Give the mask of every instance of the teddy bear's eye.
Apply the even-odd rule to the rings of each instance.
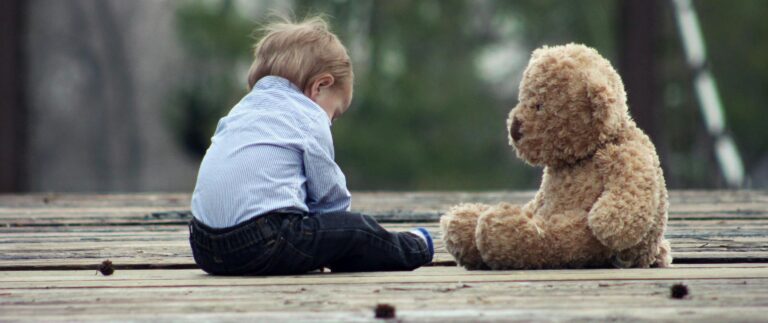
[[[542,106],[542,105],[543,104],[539,103],[535,105],[535,108],[537,111],[541,110]]]

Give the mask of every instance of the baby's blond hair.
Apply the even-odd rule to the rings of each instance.
[[[263,28],[264,37],[254,46],[254,61],[250,69],[248,77],[248,90],[252,89],[256,82],[264,76],[271,75],[283,77],[289,80],[303,91],[318,77],[324,73],[329,73],[334,77],[336,84],[343,84],[352,80],[353,75],[351,62],[346,49],[336,35],[331,32],[327,22],[321,16],[315,16],[299,22],[293,22],[286,18],[268,25]]]

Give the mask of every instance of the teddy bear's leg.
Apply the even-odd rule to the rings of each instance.
[[[441,228],[446,249],[457,261],[459,265],[461,265],[468,269],[482,269],[487,268],[483,263],[475,242],[475,234],[478,217],[490,207],[488,205],[480,204],[461,204],[451,208],[445,215],[441,216],[440,221]]]
[[[508,269],[541,268],[548,259],[548,245],[545,240],[545,232],[532,218],[532,214],[525,213],[520,206],[505,203],[501,203],[482,214],[478,221],[476,236],[476,242],[484,263],[493,269]]]
[[[671,247],[669,241],[664,238],[659,245],[659,251],[656,257],[656,261],[654,265],[656,267],[672,267],[672,262]]]

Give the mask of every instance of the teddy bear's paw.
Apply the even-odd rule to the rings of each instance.
[[[540,267],[539,262],[542,258],[542,252],[548,248],[546,241],[546,231],[533,219],[525,214],[520,206],[503,203],[490,209],[480,216],[475,237],[478,248],[484,262],[494,269],[506,269],[535,268]]]
[[[478,217],[490,207],[488,205],[480,204],[461,204],[451,208],[447,213],[440,218],[440,224],[446,249],[456,260],[458,264],[470,270],[488,268],[483,262],[475,243],[475,233]]]
[[[652,265],[655,267],[662,267],[660,268],[668,267],[672,267],[672,258],[670,242],[664,238],[659,245],[655,263]]]

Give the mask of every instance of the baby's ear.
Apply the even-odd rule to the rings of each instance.
[[[588,67],[583,74],[586,87],[586,95],[591,106],[593,119],[596,126],[601,129],[600,140],[605,141],[616,135],[625,124],[625,120],[627,117],[627,111],[625,95],[622,82],[617,73],[611,69],[608,71],[603,71],[596,67]]]

